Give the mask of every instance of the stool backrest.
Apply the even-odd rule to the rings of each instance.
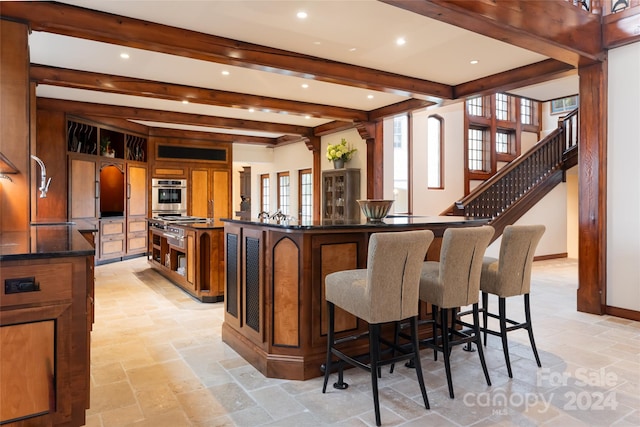
[[[505,227],[502,238],[499,257],[498,273],[497,278],[500,282],[497,287],[501,290],[501,296],[511,296],[525,294],[530,292],[530,284],[532,264],[536,248],[545,230],[545,225],[521,225],[517,226],[511,225]]]
[[[443,307],[453,307],[470,305],[478,302],[483,258],[487,247],[494,233],[494,228],[490,226],[475,227],[449,228],[444,231],[441,249],[439,277],[443,287]]]
[[[434,237],[433,233],[429,230],[419,230],[415,231],[373,233],[370,237],[368,248],[367,275],[367,292],[369,297],[371,314],[371,321],[375,323],[389,322],[408,318],[418,314],[419,298],[419,286],[421,270],[428,248]]]

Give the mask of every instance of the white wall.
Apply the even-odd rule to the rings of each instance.
[[[639,167],[640,157],[640,42],[608,51],[608,101],[607,182],[607,289],[606,300],[607,305],[636,311],[640,310],[640,176]]]
[[[413,117],[413,178],[413,215],[438,215],[452,205],[454,201],[458,200],[464,196],[464,125],[464,103],[460,102],[447,106],[427,109],[414,112]],[[427,189],[427,118],[435,113],[444,119],[444,189]]]
[[[564,254],[567,250],[567,188],[566,184],[562,183],[557,186],[546,196],[522,216],[515,224],[520,225],[545,224],[546,229],[536,250],[535,256]],[[486,255],[493,257],[499,257],[499,249],[501,241],[501,236],[487,248]]]

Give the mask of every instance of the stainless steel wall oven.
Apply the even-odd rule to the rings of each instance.
[[[155,218],[157,216],[174,215],[187,215],[187,180],[183,179],[164,179],[152,178],[152,214]]]

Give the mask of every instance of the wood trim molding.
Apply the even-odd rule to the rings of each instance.
[[[640,321],[640,311],[621,308],[617,307],[610,306],[606,305],[605,308],[605,313],[612,316],[623,318],[635,321]]]

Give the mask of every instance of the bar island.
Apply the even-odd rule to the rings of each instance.
[[[326,356],[327,315],[324,294],[324,279],[327,274],[337,271],[366,267],[369,236],[373,233],[428,229],[433,231],[435,238],[427,253],[427,260],[438,260],[443,232],[448,227],[484,226],[489,220],[451,216],[420,217],[416,216],[386,217],[380,224],[363,221],[317,222],[307,224],[266,222],[231,219],[224,219],[224,246],[226,263],[225,288],[225,316],[222,328],[222,339],[226,343],[267,377],[297,380],[304,380],[319,376]],[[336,336],[367,330],[366,323],[336,308]],[[423,331],[425,337],[430,336],[430,326]],[[422,317],[428,313],[421,308]]]

